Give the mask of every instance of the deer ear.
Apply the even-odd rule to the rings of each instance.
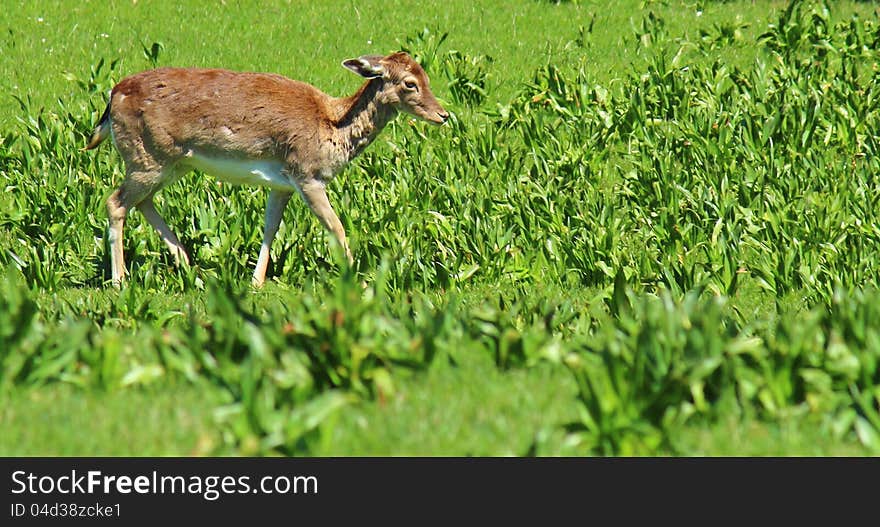
[[[341,64],[346,68],[363,77],[368,79],[381,77],[385,70],[379,61],[383,57],[375,56],[364,56],[354,59],[348,59]]]

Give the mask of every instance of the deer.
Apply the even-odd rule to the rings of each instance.
[[[287,205],[296,192],[341,247],[350,266],[355,263],[342,225],[327,196],[327,185],[376,138],[386,125],[401,111],[433,124],[442,125],[450,117],[430,90],[429,79],[423,68],[407,52],[396,52],[387,56],[365,55],[341,62],[343,66],[366,80],[351,97],[331,97],[310,84],[272,73],[238,72],[222,69],[182,68],[163,67],[134,74],[123,79],[111,89],[109,101],[84,150],[93,150],[109,136],[124,161],[125,179],[106,201],[112,283],[118,287],[124,281],[123,228],[127,212],[136,207],[163,239],[178,266],[191,263],[185,248],[159,214],[153,200],[158,191],[195,169],[232,184],[269,187],[262,242],[251,282],[257,288],[264,284],[272,245]]]

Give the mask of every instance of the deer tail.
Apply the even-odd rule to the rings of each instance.
[[[94,129],[88,144],[81,151],[85,151],[94,149],[110,135],[110,105],[109,102],[100,120]]]

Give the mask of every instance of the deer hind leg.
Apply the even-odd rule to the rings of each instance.
[[[119,286],[125,277],[125,267],[123,249],[123,230],[125,218],[130,208],[142,200],[145,196],[149,195],[149,191],[132,179],[127,179],[108,199],[106,204],[109,222],[108,237],[110,245],[111,271],[113,284]]]
[[[353,259],[342,224],[333,209],[326,194],[325,184],[318,181],[309,181],[301,186],[302,196],[310,208],[320,221],[325,228],[331,232],[342,247],[350,265],[353,264]]]
[[[270,249],[280,224],[284,210],[292,195],[292,192],[272,189],[270,192],[267,202],[263,239],[258,259],[252,279],[252,284],[256,287],[260,287],[264,282],[270,255]]]
[[[189,267],[190,261],[185,249],[178,238],[159,214],[152,199],[155,194],[152,194],[136,205],[136,206],[146,219],[159,233],[174,258],[175,265],[180,267],[181,261]]]
[[[123,249],[123,229],[126,216],[132,207],[138,207],[145,215],[150,223],[159,230],[166,242],[175,247],[181,249],[180,243],[157,213],[152,203],[152,196],[161,186],[164,174],[159,168],[155,170],[129,170],[125,180],[117,190],[111,194],[106,203],[109,221],[108,237],[110,245],[111,267],[112,280],[115,285],[119,286],[125,277],[125,267]]]

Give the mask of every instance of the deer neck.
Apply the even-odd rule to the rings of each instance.
[[[383,82],[379,79],[375,79],[366,82],[353,96],[340,100],[341,106],[341,115],[336,126],[336,132],[338,143],[344,147],[348,153],[348,160],[352,159],[365,149],[378,135],[390,120],[394,118],[397,112],[396,108],[383,101],[381,89]]]

